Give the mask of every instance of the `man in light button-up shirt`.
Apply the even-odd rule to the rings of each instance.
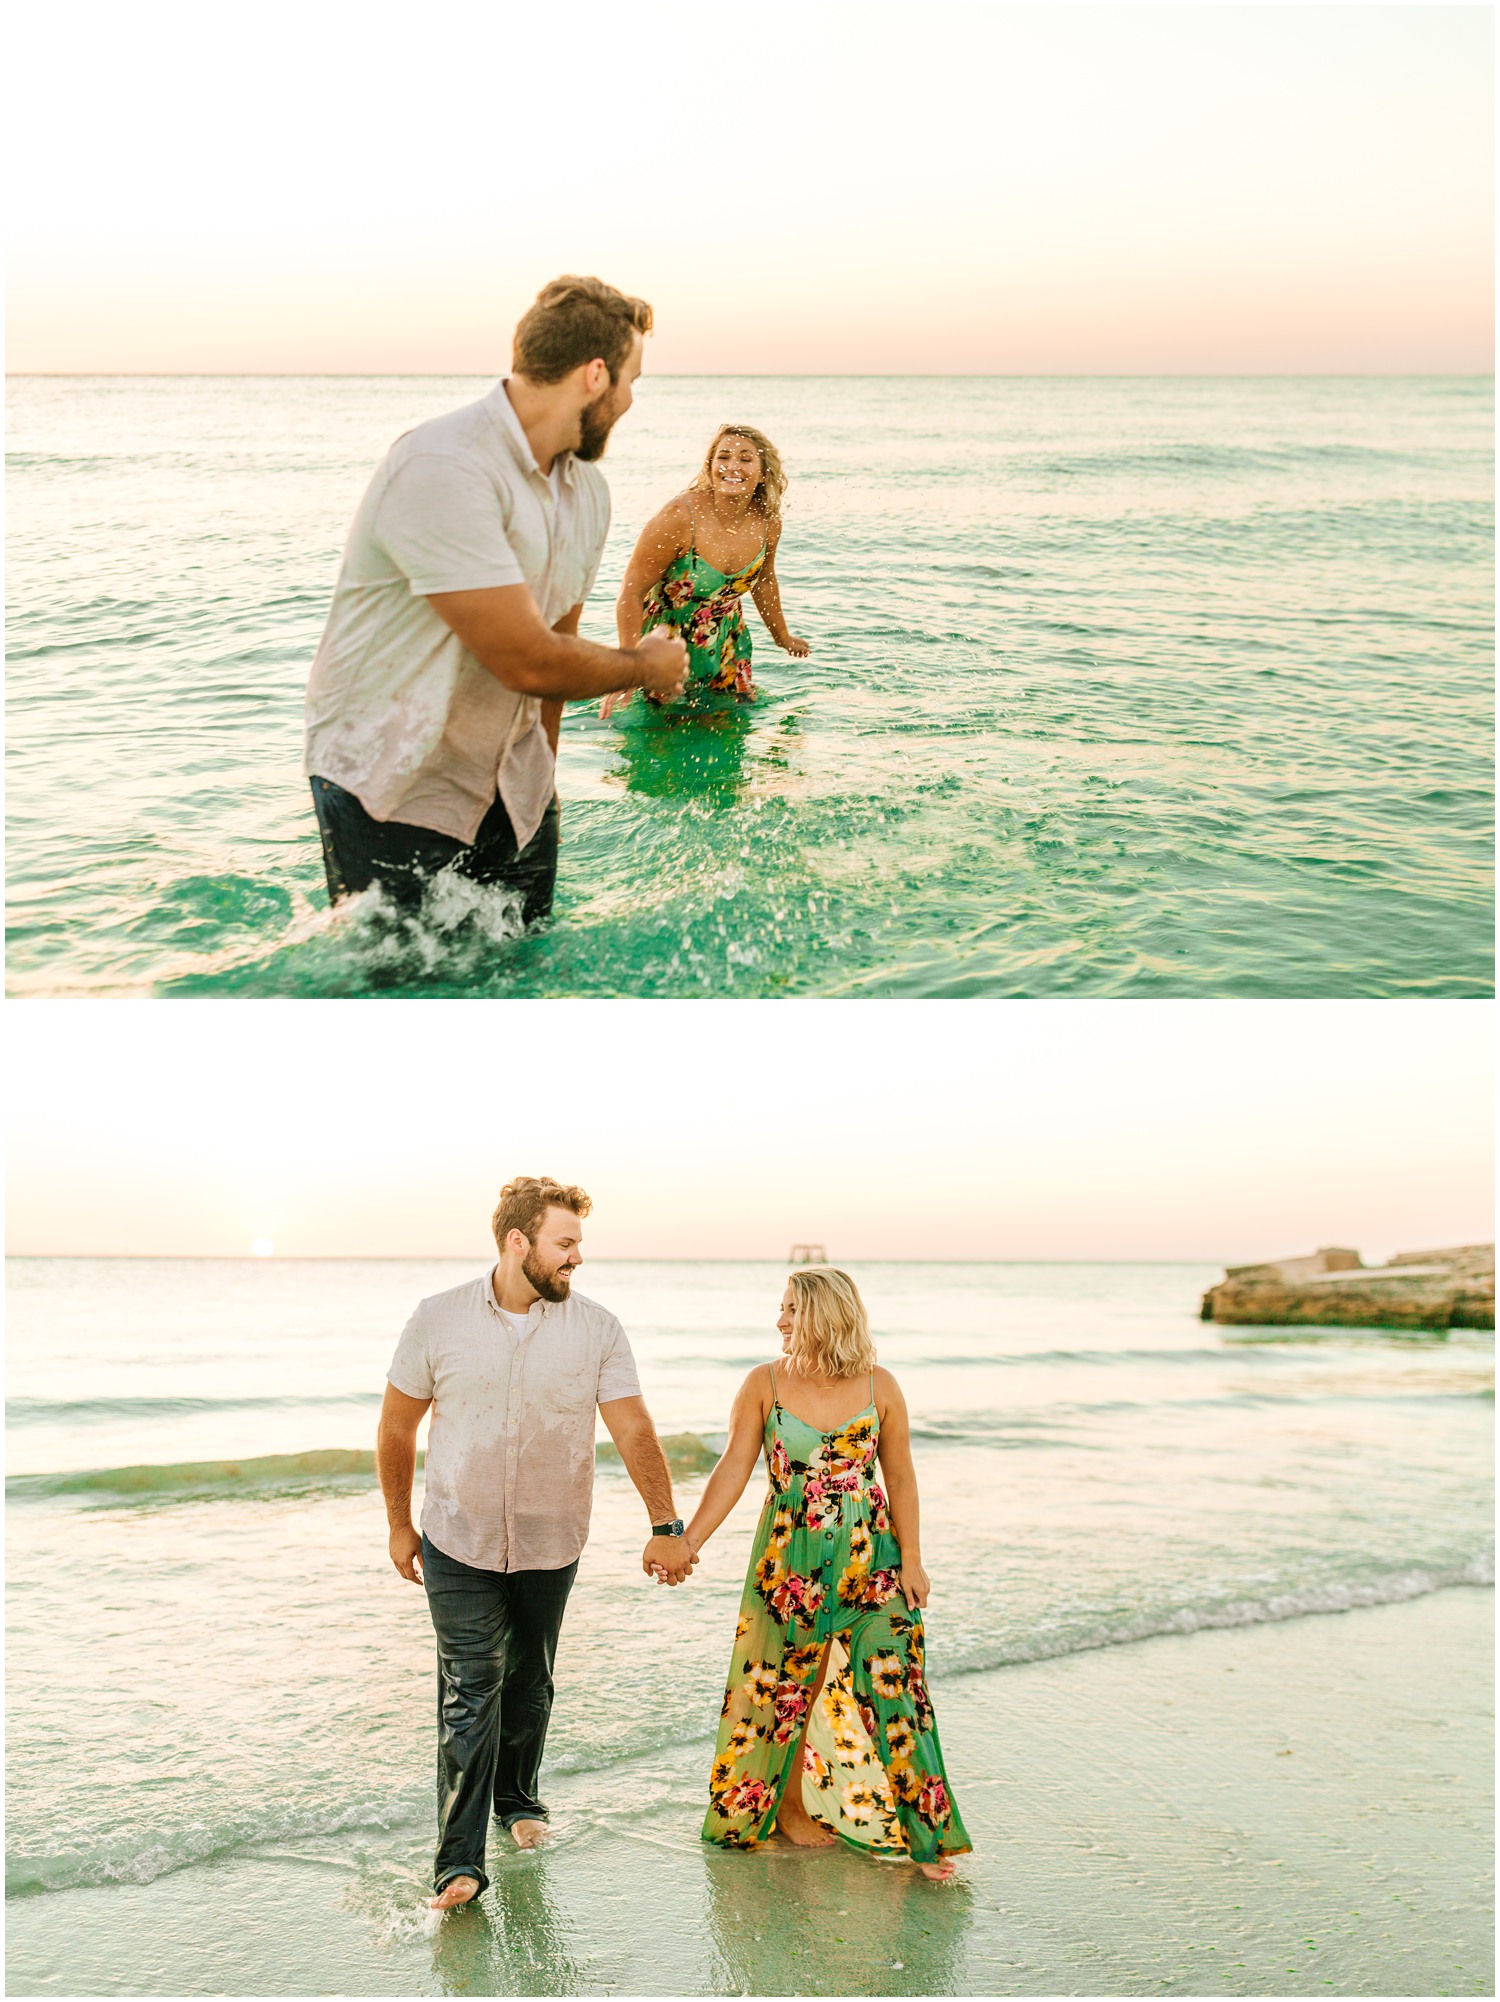
[[[596,575],[609,524],[609,492],[597,465],[612,427],[630,406],[651,308],[594,279],[564,278],[547,285],[516,330],[514,372],[479,403],[416,426],[393,445],[359,505],[308,686],[306,765],[321,833],[331,902],[379,884],[399,910],[418,907],[431,879],[444,870],[513,892],[528,924],[550,910],[557,865],[556,749],[562,702],[636,687],[675,695],[686,677],[686,648],[663,628],[629,650],[600,647],[578,637],[578,620]]]
[[[471,1900],[486,1886],[486,1840],[491,1809],[522,1847],[543,1838],[548,1813],[536,1790],[551,1705],[553,1659],[563,1614],[587,1534],[593,1487],[596,1408],[645,1504],[653,1531],[641,1558],[644,1571],[672,1585],[688,1577],[694,1563],[673,1508],[670,1474],[645,1403],[625,1333],[613,1313],[571,1291],[589,1199],[582,1190],[539,1178],[521,1178],[504,1188],[493,1221],[500,1262],[488,1274],[420,1303],[403,1333],[390,1369],[377,1442],[377,1460],[390,1523],[390,1555],[400,1575],[426,1589],[438,1647],[438,1838],[434,1904],[442,1908]],[[431,1408],[420,1533],[410,1520],[417,1430]]]

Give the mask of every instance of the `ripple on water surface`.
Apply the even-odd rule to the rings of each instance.
[[[615,524],[585,631],[607,640],[613,594],[638,525],[682,480],[720,416],[738,412],[775,436],[793,473],[780,566],[789,619],[815,652],[793,663],[754,628],[762,700],[753,711],[679,726],[570,711],[562,739],[563,867],[555,922],[520,938],[510,898],[446,892],[411,926],[365,906],[328,921],[317,838],[299,768],[301,693],[353,504],[386,444],[409,424],[485,392],[481,381],[407,380],[19,380],[13,391],[10,970],[16,992],[884,995],[1471,995],[1490,992],[1491,387],[1487,381],[653,380],[610,448]]]

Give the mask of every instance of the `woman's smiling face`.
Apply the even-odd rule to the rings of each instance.
[[[784,1349],[789,1341],[793,1330],[793,1313],[794,1299],[792,1286],[788,1283],[782,1298],[777,1325]]]
[[[727,497],[750,499],[764,475],[759,453],[749,440],[731,434],[721,439],[710,460],[710,478],[712,490]]]

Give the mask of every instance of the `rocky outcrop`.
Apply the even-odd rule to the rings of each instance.
[[[1203,1295],[1201,1319],[1221,1324],[1384,1328],[1441,1332],[1456,1328],[1494,1329],[1495,1267],[1493,1244],[1398,1254],[1383,1266],[1365,1267],[1357,1251],[1332,1246],[1306,1256],[1226,1270],[1226,1278]]]

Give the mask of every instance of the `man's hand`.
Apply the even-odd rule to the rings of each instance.
[[[665,627],[656,627],[642,639],[636,651],[640,669],[640,685],[646,692],[672,700],[679,698],[684,690],[688,669],[687,649],[682,639]]]
[[[391,1530],[389,1540],[389,1551],[394,1566],[403,1578],[419,1585],[423,1583],[421,1567],[421,1535],[415,1528],[408,1524],[404,1527]]]
[[[698,1561],[697,1555],[684,1536],[652,1536],[645,1547],[642,1561],[643,1571],[671,1587],[687,1580]]]

